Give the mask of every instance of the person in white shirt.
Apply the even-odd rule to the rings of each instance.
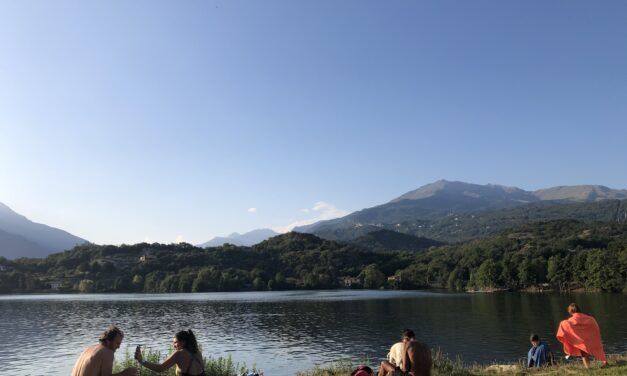
[[[381,362],[378,374],[378,376],[384,376],[391,372],[395,370],[400,370],[402,367],[402,363],[404,358],[405,348],[406,344],[416,339],[413,331],[409,329],[405,329],[402,333],[401,337],[401,341],[394,344],[390,349],[390,351],[387,356],[388,360],[385,360]]]

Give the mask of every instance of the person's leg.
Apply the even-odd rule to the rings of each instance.
[[[386,373],[393,371],[395,368],[390,362],[386,361],[382,361],[379,369],[378,376],[384,376],[388,374]]]
[[[589,368],[590,367],[590,363],[588,358],[588,354],[582,351],[581,352],[582,360],[585,368]]]

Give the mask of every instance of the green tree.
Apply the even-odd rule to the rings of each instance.
[[[474,282],[476,287],[484,289],[489,288],[493,288],[497,287],[499,281],[499,277],[501,273],[501,267],[498,263],[491,259],[486,259],[474,273]]]
[[[94,280],[84,279],[80,281],[79,286],[78,288],[80,293],[92,293],[94,290]]]
[[[199,292],[214,291],[218,290],[218,287],[220,276],[219,272],[212,267],[206,267],[198,271],[197,275],[192,284],[192,292]]]
[[[253,280],[253,288],[258,291],[264,290],[266,286],[266,282],[259,276]]]
[[[359,276],[362,282],[362,285],[367,289],[377,289],[384,286],[386,282],[386,278],[384,274],[380,271],[376,264],[370,264],[363,269]]]
[[[132,287],[133,291],[138,292],[142,290],[143,289],[144,281],[143,277],[141,275],[135,274],[132,280]]]

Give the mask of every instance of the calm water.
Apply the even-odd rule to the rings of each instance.
[[[257,365],[267,376],[288,375],[343,358],[380,360],[396,340],[404,327],[413,328],[420,340],[454,357],[458,355],[468,362],[515,361],[526,354],[528,347],[528,334],[533,331],[545,338],[560,355],[561,350],[553,336],[559,321],[566,317],[565,308],[572,301],[578,302],[584,311],[595,316],[601,327],[606,353],[627,352],[627,296],[618,294],[589,294],[561,295],[504,293],[492,294],[459,294],[407,291],[335,291],[262,292],[189,294],[41,295],[0,296],[0,362],[3,370],[15,375],[68,375],[77,357],[86,346],[95,342],[101,331],[112,323],[118,324],[127,335],[117,356],[120,360],[127,345],[146,344],[156,350],[167,350],[173,335],[177,330],[193,328],[207,356],[231,356],[236,361]]]

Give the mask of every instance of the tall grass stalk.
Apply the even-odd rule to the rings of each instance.
[[[249,368],[244,364],[234,363],[230,355],[228,356],[215,358],[203,356],[205,372],[207,376],[238,376],[251,371],[258,373],[260,372],[254,365]],[[176,367],[173,367],[161,373],[157,373],[139,365],[134,358],[134,351],[132,355],[129,347],[126,347],[123,360],[114,362],[114,373],[119,372],[128,367],[137,367],[138,371],[137,376],[176,376]],[[163,357],[160,351],[145,348],[142,352],[143,359],[151,363],[162,363],[167,357],[167,353]]]

